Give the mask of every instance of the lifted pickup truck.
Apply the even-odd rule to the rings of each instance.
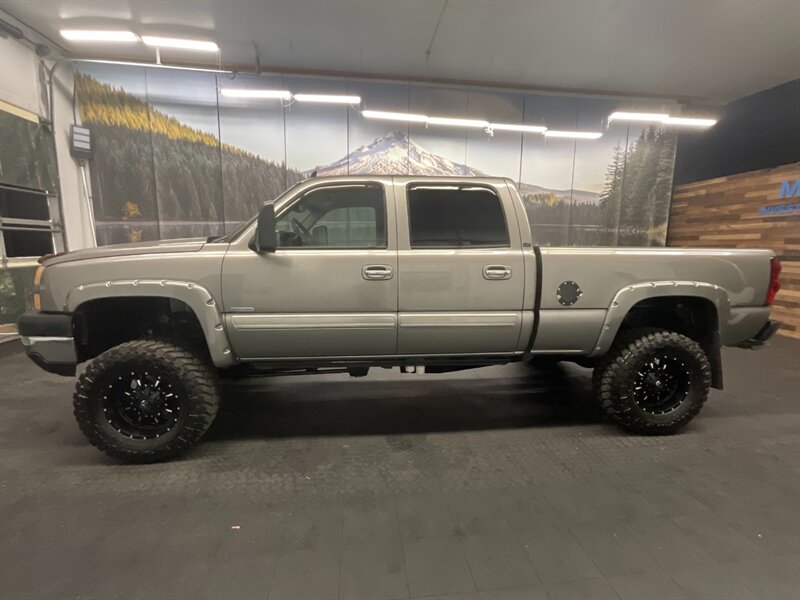
[[[74,416],[91,443],[115,458],[143,462],[171,458],[195,444],[213,423],[219,402],[218,375],[235,376],[342,371],[364,376],[370,367],[400,367],[404,372],[435,373],[523,360],[567,360],[594,368],[595,396],[610,418],[635,433],[658,434],[676,432],[699,412],[711,387],[722,388],[721,345],[758,346],[773,334],[779,324],[769,320],[770,306],[779,287],[780,263],[769,250],[646,248],[540,248],[534,245],[525,208],[512,182],[501,178],[474,178],[364,176],[307,179],[264,206],[256,217],[225,237],[128,244],[84,250],[45,258],[36,274],[35,311],[20,318],[19,331],[28,354],[43,369],[72,377],[79,363],[91,361],[79,377],[74,398]]]

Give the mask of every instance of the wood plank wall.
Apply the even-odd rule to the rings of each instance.
[[[792,185],[800,179],[800,162],[788,165],[676,186],[673,191],[667,240],[667,246],[689,247],[771,248],[782,261],[781,289],[773,306],[772,317],[783,322],[783,327],[778,331],[783,335],[800,339],[800,209],[765,214],[759,211],[765,207],[799,205],[800,196],[781,198],[781,183],[788,181]]]

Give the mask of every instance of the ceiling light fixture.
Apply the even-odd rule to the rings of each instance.
[[[279,99],[287,101],[292,99],[292,92],[285,90],[251,89],[233,88],[221,88],[220,92],[224,97],[241,98],[274,99]]]
[[[127,43],[140,41],[138,36],[130,31],[94,30],[61,30],[60,35],[65,39],[70,41],[91,42],[122,42]]]
[[[543,133],[545,137],[563,138],[584,139],[597,139],[603,136],[602,132],[593,132],[571,131],[564,131],[548,130]]]
[[[542,133],[548,130],[545,126],[526,125],[508,124],[490,123],[488,128],[495,131],[514,131],[519,132]]]
[[[608,116],[608,122],[610,123],[615,120],[624,121],[663,122],[670,117],[665,113],[626,112],[615,112]]]
[[[478,128],[487,128],[489,125],[489,121],[458,118],[442,117],[428,117],[426,123],[430,125],[454,126]]]
[[[425,115],[419,114],[367,110],[363,110],[361,113],[365,118],[387,120],[413,122],[427,122],[429,118]]]
[[[161,48],[174,48],[210,52],[218,52],[219,48],[217,44],[211,41],[184,39],[180,38],[172,38],[152,36],[142,36],[141,39],[146,45]]]
[[[300,102],[334,103],[341,104],[360,104],[361,100],[361,96],[341,95],[307,94],[294,94],[294,99]]]
[[[669,117],[662,122],[666,125],[688,126],[697,127],[702,127],[704,128],[713,126],[717,123],[717,119],[680,117]]]

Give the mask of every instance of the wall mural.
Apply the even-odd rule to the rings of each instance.
[[[91,166],[98,244],[176,237],[217,235],[231,230],[256,212],[261,204],[309,175],[369,174],[507,176],[519,184],[536,242],[543,245],[665,245],[676,141],[675,131],[637,123],[603,122],[612,111],[631,109],[631,99],[527,94],[287,76],[238,76],[83,63],[76,74],[77,105],[82,123],[92,129],[96,152]],[[496,131],[490,136],[484,130],[366,119],[354,108],[347,105],[296,103],[283,107],[279,99],[231,98],[218,92],[225,87],[290,90],[296,93],[358,94],[365,109],[451,116],[548,127],[552,129],[604,131],[597,140],[548,138],[536,133]],[[648,109],[637,101],[636,110]]]

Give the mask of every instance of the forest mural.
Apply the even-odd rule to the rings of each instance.
[[[628,107],[631,100],[510,93],[293,77],[237,77],[233,84],[227,76],[107,65],[82,65],[75,79],[79,119],[92,130],[95,150],[91,171],[99,244],[177,237],[218,235],[233,229],[256,212],[259,206],[310,174],[492,175],[509,177],[518,183],[538,245],[663,245],[665,241],[676,141],[675,133],[662,128],[603,122],[608,113]],[[450,115],[512,123],[545,124],[552,129],[604,131],[600,140],[547,139],[539,134],[499,131],[490,136],[482,131],[366,120],[355,108],[339,105],[283,105],[279,102],[225,97],[218,90],[231,85],[321,93],[360,94],[364,107],[392,111]]]

